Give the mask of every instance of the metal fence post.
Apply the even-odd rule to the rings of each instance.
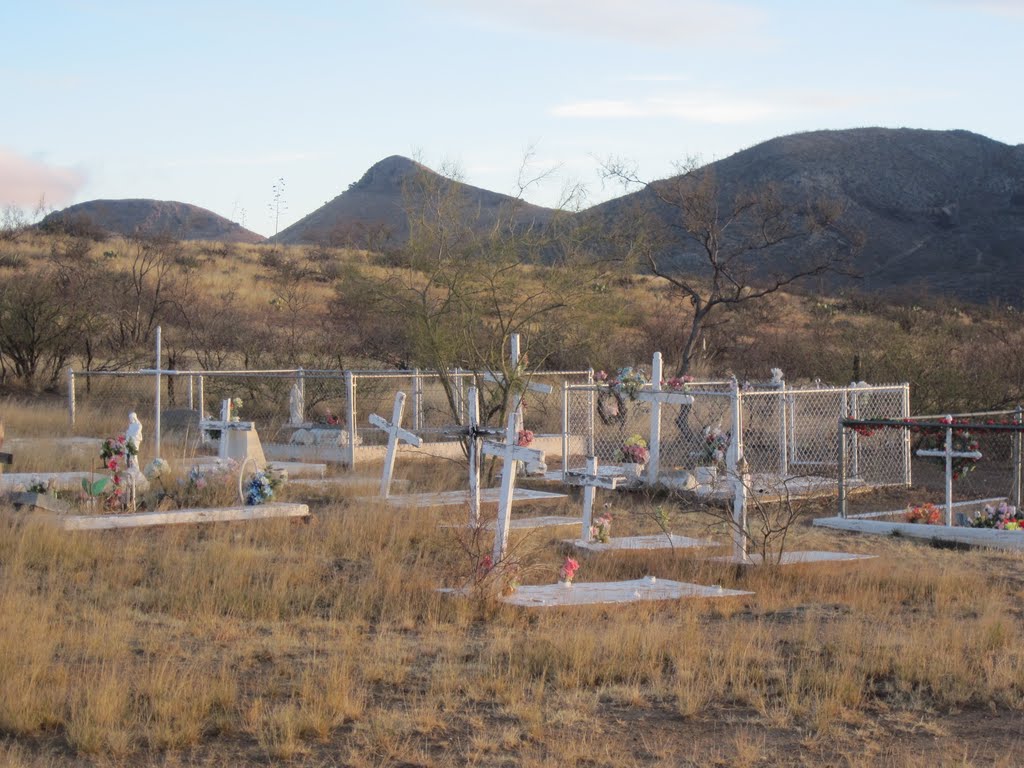
[[[570,427],[569,408],[569,385],[567,380],[563,378],[562,385],[562,420],[561,431],[562,467],[562,477],[564,483],[568,470],[569,456],[569,431]]]
[[[349,468],[354,470],[356,462],[356,442],[355,438],[356,432],[356,380],[351,370],[344,371],[347,405],[348,440],[349,454]]]
[[[1021,504],[1022,486],[1022,462],[1024,459],[1024,451],[1022,451],[1022,434],[1020,430],[1013,433],[1013,456],[1014,472],[1012,492],[1012,504],[1019,509]],[[1024,410],[1020,404],[1015,408],[1013,420],[1018,425],[1024,422]]]
[[[76,409],[75,376],[73,367],[69,366],[67,370],[68,382],[68,413],[70,426],[74,427],[76,419]]]
[[[204,376],[200,374],[197,378],[197,395],[199,416],[200,420],[205,419],[205,409],[204,405],[205,401],[204,392]]]
[[[779,437],[780,459],[780,474],[783,479],[788,477],[789,462],[788,459],[788,441],[786,391],[786,384],[784,380],[780,385],[778,398],[780,418],[780,433]]]
[[[847,515],[847,510],[846,487],[847,483],[846,462],[846,430],[843,424],[843,416],[839,418],[838,439],[838,516],[845,519]]]
[[[748,562],[746,490],[745,463],[743,445],[742,398],[738,382],[734,377],[731,383],[732,429],[731,441],[727,454],[727,468],[734,490],[733,513],[733,555],[739,562]]]
[[[413,431],[418,433],[421,429],[422,401],[422,385],[420,369],[416,368],[413,373],[413,420]]]
[[[187,381],[187,398],[188,410],[194,410],[194,375],[189,371]]]
[[[305,405],[306,401],[305,392],[305,371],[301,366],[297,372],[297,382],[299,397],[299,402],[301,405],[301,423],[305,421]]]
[[[912,482],[911,434],[909,429],[905,429],[903,441],[905,472],[905,487],[912,487]],[[904,384],[902,390],[901,417],[904,421],[910,419],[910,399],[909,384]]]
[[[661,403],[656,399],[651,401],[650,436],[646,484],[650,486],[656,486],[660,467],[661,431]],[[654,393],[660,391],[662,376],[662,357],[660,352],[655,352],[652,358],[651,386]]]
[[[156,360],[155,383],[155,416],[154,439],[154,458],[161,458],[161,403],[162,373],[161,369],[162,363],[162,335],[161,326],[156,326]]]

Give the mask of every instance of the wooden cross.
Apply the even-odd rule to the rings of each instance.
[[[671,391],[665,391],[661,390],[662,368],[662,357],[660,352],[655,352],[652,361],[652,379],[651,390],[638,391],[635,396],[636,400],[651,403],[649,454],[647,473],[647,483],[652,484],[657,483],[660,459],[660,450],[661,410],[662,404],[692,405],[694,401],[693,396],[681,392]]]
[[[518,463],[543,460],[543,451],[517,445],[517,408],[509,413],[504,443],[484,442],[482,446],[482,454],[501,458],[503,462],[502,477],[495,537],[492,558],[494,564],[499,563],[505,555],[508,540],[511,509]]]
[[[385,499],[389,497],[396,455],[399,441],[418,447],[422,446],[422,441],[419,436],[401,427],[406,397],[404,392],[400,391],[396,393],[391,423],[376,414],[370,414],[368,418],[370,423],[388,434],[388,445],[381,479],[380,496]]]
[[[468,408],[468,423],[465,427],[455,430],[446,430],[446,433],[466,437],[469,466],[470,510],[470,526],[479,526],[480,518],[480,480],[481,476],[480,447],[481,438],[485,436],[501,436],[505,433],[501,430],[480,427],[480,411],[478,390],[474,387],[469,387],[467,392]]]
[[[953,474],[952,463],[954,458],[967,458],[976,460],[982,458],[982,454],[977,451],[962,452],[954,450],[953,443],[953,433],[954,429],[952,417],[947,415],[944,420],[950,424],[946,430],[946,436],[944,448],[940,450],[926,449],[918,449],[915,454],[922,457],[943,457],[945,461],[945,516],[944,524],[952,527],[953,515],[953,501],[952,484]]]
[[[230,399],[222,400],[221,420],[200,420],[200,429],[204,431],[217,430],[221,431],[221,437],[219,441],[218,457],[226,462],[229,458],[228,449],[229,449],[227,436],[223,433],[228,430],[233,430],[246,432],[251,431],[255,428],[254,422],[233,421],[231,417],[232,404]]]
[[[593,506],[597,488],[612,490],[616,489],[620,483],[624,483],[628,479],[624,476],[598,475],[598,464],[596,456],[589,456],[587,460],[586,472],[572,471],[566,472],[564,482],[569,485],[583,487],[583,516],[580,540],[586,542],[591,540],[590,530],[592,525],[593,515]]]

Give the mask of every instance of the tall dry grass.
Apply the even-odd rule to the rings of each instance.
[[[898,540],[855,540],[801,526],[794,534],[793,547],[873,550],[880,558],[854,565],[736,570],[683,551],[584,559],[581,581],[633,578],[645,575],[751,590],[752,597],[526,612],[501,606],[485,595],[469,600],[444,597],[434,589],[466,582],[490,541],[439,524],[462,522],[466,512],[397,511],[334,491],[314,501],[314,522],[269,521],[249,524],[70,534],[0,508],[0,760],[12,765],[89,764],[295,764],[742,765],[793,764],[902,765],[928,755],[934,764],[1015,763],[1021,748],[1012,728],[1024,708],[1021,557],[1012,554],[937,550]],[[610,494],[617,534],[655,532],[655,508],[668,505],[680,514],[672,528],[682,534],[727,536],[720,522],[662,498]],[[525,581],[552,583],[572,529],[544,529],[512,539]],[[446,463],[404,469],[417,489],[458,486],[460,470]],[[577,500],[543,512],[576,511]]]

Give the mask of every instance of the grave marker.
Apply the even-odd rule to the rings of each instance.
[[[598,464],[596,456],[589,456],[587,460],[586,472],[569,471],[565,473],[565,482],[569,485],[583,487],[583,514],[580,541],[587,542],[591,540],[590,530],[592,525],[593,515],[593,506],[597,488],[615,490],[620,483],[624,483],[628,479],[624,476],[603,476],[598,474]]]
[[[200,429],[204,431],[220,431],[218,457],[224,461],[232,459],[240,463],[252,457],[260,467],[265,465],[266,461],[254,423],[250,421],[233,421],[231,415],[231,399],[223,400],[220,420],[206,419],[200,421]]]
[[[645,391],[638,391],[635,396],[635,400],[651,403],[649,454],[647,473],[647,481],[649,485],[656,484],[659,470],[661,439],[660,433],[661,427],[661,408],[663,404],[692,405],[694,401],[693,396],[681,392],[671,391],[665,391],[661,390],[662,368],[662,357],[660,352],[655,352],[652,361],[651,390]]]
[[[419,436],[402,428],[401,424],[404,412],[406,394],[400,391],[396,393],[391,423],[376,414],[371,414],[368,418],[370,423],[388,434],[387,452],[385,458],[380,487],[380,497],[389,498],[396,455],[399,441],[418,447],[422,446],[422,441]]]
[[[951,527],[953,520],[953,501],[952,486],[953,474],[952,463],[954,458],[968,458],[976,460],[982,458],[982,454],[977,451],[955,451],[953,443],[953,434],[954,428],[952,416],[947,415],[944,420],[950,425],[946,428],[945,444],[943,450],[920,449],[916,451],[916,455],[923,457],[941,457],[945,459],[945,526]]]
[[[507,548],[511,508],[512,504],[518,463],[541,460],[544,452],[517,445],[517,419],[518,407],[509,413],[504,443],[484,442],[482,446],[482,453],[500,458],[503,462],[501,487],[494,545],[492,554],[493,562],[497,565],[503,558]]]

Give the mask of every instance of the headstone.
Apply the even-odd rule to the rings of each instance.
[[[301,426],[304,422],[305,418],[304,393],[299,381],[296,381],[291,388],[289,399],[289,412],[290,418],[288,423],[292,426]]]
[[[231,400],[223,400],[222,405],[221,418],[217,420],[202,420],[199,427],[204,431],[220,431],[218,455],[221,460],[233,460],[240,464],[251,458],[260,468],[267,464],[260,440],[253,422],[234,421],[231,417]]]

